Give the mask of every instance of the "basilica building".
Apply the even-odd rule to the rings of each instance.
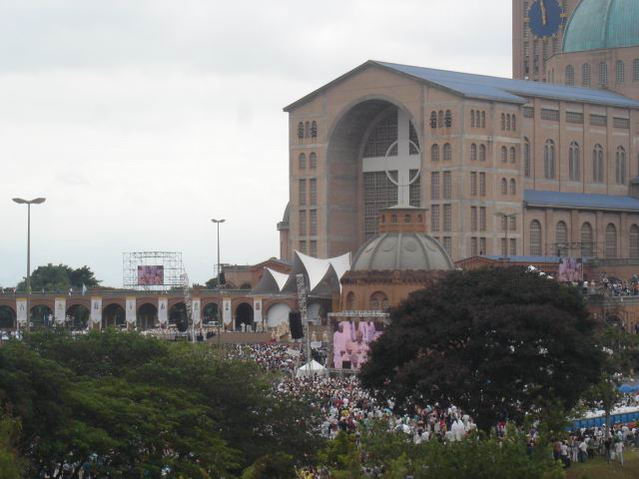
[[[514,40],[522,44],[514,51],[514,80],[369,60],[285,108],[289,116],[290,200],[279,226],[282,259],[291,261],[296,250],[313,257],[328,258],[353,253],[378,233],[380,211],[392,207],[424,209],[426,232],[437,240],[454,262],[473,256],[571,256],[587,258],[639,258],[639,72],[639,2],[627,0],[584,0],[580,3],[539,0],[533,2],[515,1],[513,10]],[[552,52],[532,53],[547,44],[554,45]]]

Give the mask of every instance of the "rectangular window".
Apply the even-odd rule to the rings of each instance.
[[[630,120],[626,118],[619,118],[615,117],[614,119],[613,117],[613,126],[614,128],[630,130]]]
[[[307,220],[306,211],[304,210],[300,210],[299,213],[299,235],[302,236],[306,236],[307,226]]]
[[[479,195],[482,196],[486,196],[486,174],[482,172],[482,173],[479,174]]]
[[[471,207],[471,231],[475,232],[476,230],[477,232],[478,224],[478,216],[477,207]]]
[[[487,215],[486,213],[487,211],[485,207],[480,207],[479,212],[479,228],[481,232],[486,231]]]
[[[317,257],[317,241],[315,240],[311,240],[310,243],[310,256],[315,257]]]
[[[517,240],[514,238],[512,238],[508,241],[510,241],[510,255],[512,256],[516,256],[517,254]]]
[[[309,180],[309,204],[312,205],[316,205],[317,203],[317,179],[314,178]]]
[[[523,107],[523,116],[526,118],[533,118],[534,116],[534,107]]]
[[[431,199],[436,200],[440,199],[440,176],[439,172],[432,172],[431,175]]]
[[[476,188],[478,187],[477,180],[477,173],[475,172],[471,172],[470,175],[470,186],[471,196],[477,196],[478,189]]]
[[[597,115],[591,114],[590,117],[590,124],[593,126],[607,126],[607,117],[602,115]]]
[[[312,236],[316,236],[317,234],[317,210],[310,210],[310,235]]]
[[[559,116],[559,110],[543,109],[541,111],[541,117],[543,120],[554,121],[559,121],[560,117]]]
[[[443,240],[443,246],[447,253],[452,256],[452,238],[450,237],[444,237]]]
[[[478,254],[478,238],[474,237],[472,237],[471,240],[471,256],[477,256]]]
[[[306,189],[306,180],[304,179],[300,179],[299,182],[299,205],[303,206],[306,205],[307,192]]]
[[[306,254],[307,252],[307,242],[304,240],[303,240],[299,242],[299,249],[301,253]]]
[[[479,250],[480,255],[485,255],[487,254],[487,250],[486,239],[487,238],[484,237],[480,238],[480,252]]]
[[[517,222],[516,217],[512,216],[510,218],[510,231],[516,232],[517,230]]]
[[[504,257],[508,256],[506,239],[505,238],[501,238],[501,256]]]
[[[576,124],[583,124],[584,118],[583,113],[575,112],[566,112],[566,122]]]
[[[443,199],[451,199],[452,195],[452,172],[446,170],[443,174]]]
[[[431,231],[436,232],[440,231],[440,205],[432,205],[431,208]]]
[[[443,230],[444,232],[448,232],[452,231],[452,205],[450,204],[447,204],[443,205]]]

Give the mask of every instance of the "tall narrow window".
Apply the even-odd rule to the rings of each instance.
[[[472,145],[471,143],[470,154],[470,160],[472,161],[476,161],[477,159],[477,146],[474,142]]]
[[[586,221],[581,228],[581,256],[585,258],[589,258],[594,256],[594,239],[592,226]]]
[[[306,205],[307,192],[306,187],[306,180],[304,179],[300,179],[299,182],[299,205]]]
[[[486,161],[486,146],[483,144],[482,143],[479,147],[479,160],[482,161]]]
[[[305,169],[306,167],[306,155],[303,153],[301,153],[298,158],[298,165],[299,169]]]
[[[446,161],[451,161],[452,159],[452,149],[451,144],[447,143],[446,142],[443,146],[443,160]]]
[[[605,178],[605,167],[603,147],[597,143],[593,149],[593,183],[603,183]]]
[[[508,114],[506,116],[506,130],[509,131],[511,130],[511,116],[512,115]]]
[[[486,126],[486,113],[487,112],[483,111],[481,113],[481,128],[485,128]]]
[[[516,256],[517,254],[517,239],[515,238],[510,238],[510,256]]]
[[[310,250],[309,252],[310,256],[315,257],[317,257],[317,241],[315,240],[311,240],[310,243]]]
[[[432,129],[436,129],[437,127],[437,113],[434,111],[431,112],[430,121],[430,125]]]
[[[616,155],[615,167],[616,175],[616,184],[622,185],[626,183],[626,156],[625,149],[621,146],[617,148]]]
[[[445,113],[445,127],[447,128],[451,128],[452,126],[452,112],[449,110],[448,109]]]
[[[472,237],[471,240],[471,256],[477,256],[478,254],[478,238],[476,237]]]
[[[617,230],[614,224],[610,223],[606,228],[605,233],[605,258],[617,258]]]
[[[450,171],[445,171],[443,174],[443,199],[451,199],[452,195],[452,172]]]
[[[573,141],[570,145],[569,150],[569,177],[571,181],[580,181],[580,168],[581,160],[580,147],[577,142]]]
[[[452,231],[452,205],[448,204],[444,204],[443,207],[443,230],[444,232],[448,232]]]
[[[486,231],[487,223],[487,212],[486,207],[480,207],[479,210],[479,228],[482,232]]]
[[[533,220],[530,224],[530,254],[533,256],[542,256],[542,231],[540,222],[537,220]]]
[[[436,200],[440,199],[440,173],[438,172],[431,172],[431,199]]]
[[[478,214],[477,207],[472,206],[474,207],[471,207],[471,231],[476,232],[478,229]]]
[[[634,259],[639,258],[639,227],[635,224],[631,226],[629,234],[629,256]]]
[[[625,65],[623,61],[619,60],[616,63],[616,68],[615,66],[616,74],[616,83],[619,84],[623,84],[625,81]]]
[[[546,179],[555,179],[555,145],[554,141],[550,139],[546,141],[544,149],[544,175]]]
[[[470,112],[471,122],[471,128],[474,128],[475,126],[475,110],[471,110]]]
[[[524,138],[524,174],[527,178],[531,176],[531,158],[530,143],[528,138]]]
[[[298,134],[298,139],[303,139],[304,137],[304,124],[303,122],[299,122],[298,125],[297,136]]]
[[[571,65],[567,65],[565,69],[565,81],[566,85],[573,86],[574,86],[575,82],[574,73],[574,67]]]
[[[317,210],[313,209],[309,211],[310,217],[310,235],[312,236],[316,236],[317,234]]]
[[[512,130],[515,131],[517,130],[516,121],[516,116],[514,113],[512,116]]]
[[[508,187],[507,180],[504,178],[502,178],[501,181],[501,194],[503,195],[507,195],[508,193]]]
[[[318,128],[317,123],[316,121],[312,121],[311,128],[311,136],[312,138],[316,138],[318,135]]]
[[[439,150],[439,145],[437,144],[433,144],[431,147],[431,161],[435,162],[439,161],[440,157]]]
[[[310,169],[316,169],[317,167],[317,156],[315,152],[311,152],[309,156],[309,165]]]
[[[501,129],[503,132],[506,128],[506,116],[503,112],[501,115]]]
[[[555,251],[558,256],[566,256],[568,252],[567,248],[568,248],[567,240],[568,242],[568,231],[566,223],[562,221],[559,221],[556,226],[555,235]]]
[[[480,171],[479,176],[479,195],[482,196],[486,196],[486,173]]]
[[[477,181],[477,173],[475,172],[471,172],[470,175],[470,186],[471,196],[477,196],[478,191],[477,186],[478,186]]]
[[[306,210],[300,210],[299,213],[299,234],[302,236],[306,236],[307,227],[307,223]]]
[[[501,148],[501,161],[505,163],[506,162],[508,161],[508,152],[507,147],[503,146]]]
[[[309,204],[313,206],[317,204],[317,179],[313,178],[309,180]]]
[[[431,231],[436,232],[440,231],[440,206],[438,205],[432,205],[431,208]]]
[[[588,63],[586,63],[582,65],[582,86],[586,87],[590,87],[591,85],[592,80],[591,65]]]
[[[516,163],[516,149],[515,147],[511,147],[510,150],[510,162],[512,163]]]
[[[604,62],[599,63],[599,82],[600,86],[607,86],[608,84],[608,64]]]

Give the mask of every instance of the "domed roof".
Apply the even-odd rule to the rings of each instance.
[[[363,271],[410,270],[451,270],[455,267],[449,255],[439,242],[427,234],[416,232],[388,232],[376,236],[363,245],[356,254],[352,264],[351,271]]]
[[[634,46],[639,45],[639,3],[635,0],[582,0],[571,16],[564,35],[563,53]]]

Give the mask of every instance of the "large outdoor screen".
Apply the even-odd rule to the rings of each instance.
[[[583,267],[582,262],[580,258],[568,257],[562,257],[560,260],[558,275],[558,280],[564,282],[578,282],[582,280],[583,276]]]
[[[164,285],[164,266],[137,266],[138,285],[147,286]]]
[[[338,320],[331,323],[333,332],[332,345],[332,367],[338,369],[346,369],[359,370],[368,359],[371,344],[382,334],[385,324],[381,321],[375,321],[372,319],[361,319],[359,320]]]

